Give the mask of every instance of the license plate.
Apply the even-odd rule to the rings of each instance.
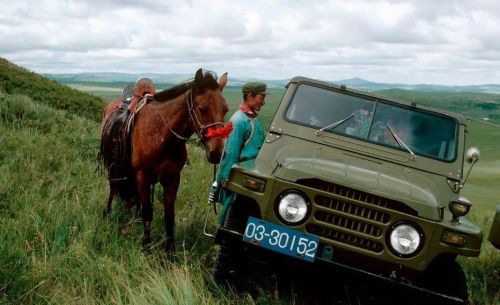
[[[316,252],[319,244],[319,237],[306,233],[295,230],[260,219],[249,217],[243,238],[244,241],[277,252],[301,259],[311,262],[314,261]]]

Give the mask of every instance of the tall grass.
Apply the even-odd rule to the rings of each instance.
[[[66,111],[56,109],[21,95],[12,95],[0,92],[0,303],[19,304],[259,304],[279,303],[271,297],[263,296],[255,299],[219,289],[212,281],[210,274],[214,261],[216,249],[211,239],[204,237],[202,233],[208,187],[211,181],[211,167],[205,162],[204,152],[197,145],[189,145],[190,165],[184,169],[176,206],[176,255],[173,260],[167,260],[160,246],[164,236],[163,217],[160,191],[156,190],[155,215],[152,227],[153,251],[147,255],[139,249],[143,225],[135,215],[116,204],[109,219],[103,220],[101,215],[107,195],[107,183],[104,172],[96,171],[96,158],[98,147],[98,123]],[[480,259],[461,259],[468,275],[472,301],[476,304],[496,304],[498,300],[498,274],[500,258],[491,246],[486,245]],[[491,221],[489,212],[472,214],[485,229]],[[482,179],[479,171],[471,175],[471,185]],[[213,230],[215,218],[210,224]]]
[[[93,95],[84,93],[66,86],[62,85],[56,81],[47,78],[11,63],[5,59],[0,57],[0,90],[12,94],[20,94],[25,95],[38,102],[48,105],[57,109],[63,109],[80,115],[84,117],[96,120],[100,119],[101,110],[104,105],[102,99]]]
[[[221,292],[212,282],[209,275],[215,253],[211,241],[201,237],[203,203],[206,197],[206,189],[202,186],[196,196],[187,196],[193,193],[189,185],[193,180],[205,187],[209,182],[209,175],[198,175],[211,172],[202,161],[202,153],[198,147],[190,147],[192,166],[186,170],[179,197],[177,211],[178,258],[171,264],[159,249],[149,256],[140,251],[141,223],[133,214],[118,206],[108,220],[102,220],[101,214],[106,198],[107,185],[104,173],[96,171],[96,159],[98,144],[98,123],[35,102],[26,97],[0,93],[0,173],[0,303],[110,304],[207,304],[248,303],[248,299]],[[157,211],[153,227],[153,240],[159,244],[164,234],[161,205],[156,204]]]

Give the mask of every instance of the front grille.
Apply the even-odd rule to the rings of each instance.
[[[321,206],[334,210],[343,212],[347,214],[353,215],[381,223],[381,224],[385,224],[389,223],[390,219],[390,214],[367,207],[334,198],[319,195],[315,197],[315,203]]]
[[[306,227],[306,230],[310,233],[332,240],[355,246],[361,248],[377,253],[383,252],[383,246],[380,242],[374,241],[364,238],[343,232],[321,226],[313,223],[309,223]]]
[[[410,207],[401,202],[368,193],[347,187],[333,183],[314,178],[310,179],[302,179],[297,181],[298,184],[317,189],[343,197],[363,202],[368,204],[385,208],[396,211],[415,216],[418,216],[418,212]]]
[[[296,182],[302,185],[329,193],[331,196],[323,193],[317,195],[313,198],[314,204],[318,207],[314,213],[314,217],[317,223],[310,223],[305,227],[308,232],[330,240],[350,245],[376,253],[381,253],[384,249],[383,242],[380,241],[391,220],[390,210],[412,215],[419,215],[416,211],[401,202],[379,196],[329,182],[317,179],[304,179]]]
[[[382,229],[375,225],[352,219],[331,213],[323,211],[317,211],[315,214],[315,218],[320,221],[331,224],[335,226],[340,227],[372,236],[377,237],[382,236]]]
[[[389,222],[390,218],[388,214],[368,208],[335,199],[322,196],[315,196],[316,203],[320,205],[328,208],[328,211],[323,210],[319,210],[314,213],[314,218],[322,223],[316,224],[311,223],[306,226],[307,231],[325,238],[348,244],[361,248],[378,253],[383,250],[383,244],[357,235],[360,233],[377,238],[383,235],[383,225]],[[338,213],[339,211],[372,220],[380,222],[381,226],[356,219],[351,218],[343,214]],[[335,227],[346,229],[352,231],[352,233],[345,232],[322,224],[327,223]]]

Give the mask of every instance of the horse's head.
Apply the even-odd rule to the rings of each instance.
[[[219,163],[224,149],[224,141],[222,137],[207,137],[207,133],[209,129],[214,130],[224,127],[224,119],[225,115],[228,111],[227,103],[222,95],[222,91],[227,83],[227,73],[223,74],[218,83],[215,74],[208,72],[204,73],[200,68],[196,73],[193,88],[193,110],[195,127],[199,133],[202,141],[206,149],[207,160],[211,163]]]

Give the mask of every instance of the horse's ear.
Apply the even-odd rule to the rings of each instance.
[[[226,71],[221,77],[219,81],[219,87],[221,91],[223,90],[227,83],[228,79],[227,77],[228,73]]]
[[[204,78],[203,73],[201,68],[199,69],[198,69],[195,75],[195,79],[194,86],[197,88],[203,88],[204,80]]]

